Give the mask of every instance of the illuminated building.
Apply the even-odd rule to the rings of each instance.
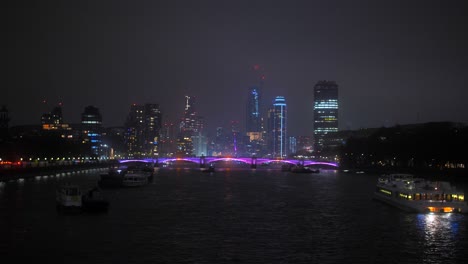
[[[171,157],[175,155],[177,148],[176,149],[177,136],[175,128],[175,125],[172,123],[164,123],[161,129],[160,138],[161,136],[160,156]]]
[[[99,109],[93,106],[87,106],[81,116],[81,120],[83,135],[83,143],[89,143],[91,147],[91,153],[96,156],[101,156],[101,152],[102,134],[102,117],[99,111]]]
[[[255,86],[249,88],[249,92],[247,101],[246,112],[246,131],[247,133],[252,132],[260,132],[261,125],[260,106],[260,101],[261,97],[260,88]]]
[[[195,102],[196,102],[195,97],[186,95],[185,98],[185,102],[184,115],[180,124],[180,128],[179,135],[177,141],[177,152],[179,156],[191,156],[196,155],[195,149],[200,150],[206,149],[206,146],[203,145],[204,140],[200,140],[204,125],[204,121],[203,117],[199,116],[196,111]],[[193,144],[202,144],[195,147]],[[206,154],[206,151],[199,151],[200,153],[203,152]],[[192,137],[197,137],[196,139]]]
[[[333,135],[338,132],[338,85],[332,81],[319,81],[314,88],[314,151],[318,152],[338,146],[339,142]]]
[[[249,139],[246,143],[246,154],[252,156],[257,156],[263,154],[264,143],[264,139],[262,131],[261,104],[261,86],[253,86],[249,88],[246,109],[246,134]]]
[[[131,105],[130,110],[125,126],[126,131],[125,135],[125,139],[128,155],[131,158],[140,158],[149,157],[154,158],[159,156],[160,148],[160,135],[162,123],[161,122],[161,113],[158,104],[149,104],[139,105],[135,104]]]
[[[161,123],[161,113],[158,104],[145,104],[144,121],[144,151],[148,157],[158,157],[159,155],[160,132],[162,124]]]
[[[143,150],[144,139],[143,135],[144,119],[144,106],[135,104],[130,105],[130,111],[125,124],[125,143],[127,148],[128,158],[138,158],[142,156]]]
[[[268,128],[269,137],[269,150],[272,156],[279,158],[283,158],[287,156],[287,105],[284,96],[277,96],[274,101],[272,106],[268,112],[268,122],[269,124]]]

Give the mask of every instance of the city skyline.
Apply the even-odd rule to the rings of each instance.
[[[164,120],[176,122],[182,117],[183,102],[179,99],[188,94],[197,97],[199,115],[204,117],[209,131],[218,126],[227,126],[232,119],[244,122],[246,90],[257,82],[259,67],[264,77],[263,100],[267,102],[282,94],[288,101],[288,135],[313,135],[313,87],[318,80],[334,80],[340,85],[340,130],[437,121],[468,122],[468,113],[463,111],[468,92],[464,75],[468,56],[466,32],[466,4],[460,1],[427,1],[339,2],[298,1],[293,4],[280,1],[239,1],[228,3],[216,1],[163,3],[154,1],[131,3],[120,1],[49,2],[33,4],[8,3],[3,31],[6,41],[1,46],[8,51],[4,63],[4,91],[0,104],[6,105],[10,113],[11,125],[40,124],[40,114],[50,111],[59,102],[63,102],[63,118],[69,123],[79,123],[81,110],[90,104],[100,109],[105,127],[124,125],[129,104],[159,103]]]

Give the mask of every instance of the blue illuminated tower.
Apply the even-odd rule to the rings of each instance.
[[[333,81],[319,81],[314,88],[314,152],[319,153],[326,149],[338,146],[339,143],[334,136],[338,131],[338,85]]]
[[[102,131],[102,117],[100,113],[99,109],[93,106],[87,106],[81,116],[81,121],[83,132],[84,142],[89,143],[91,147],[91,154],[97,157],[101,155]]]
[[[260,132],[261,124],[260,108],[260,104],[261,94],[260,87],[256,86],[253,86],[249,88],[249,92],[247,101],[246,112],[246,131],[247,133],[252,132]]]
[[[287,156],[287,107],[285,99],[283,96],[277,96],[274,101],[273,104],[268,113],[268,118],[269,148],[270,152],[273,157],[279,158],[283,158]]]

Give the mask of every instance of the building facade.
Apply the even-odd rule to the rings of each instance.
[[[148,103],[144,105],[139,105],[135,104],[131,105],[130,110],[125,126],[126,131],[125,134],[125,141],[129,158],[156,158],[159,156],[160,148],[160,136],[162,124],[161,116],[161,112],[158,104]]]
[[[271,108],[268,112],[268,129],[269,137],[268,135],[269,147],[269,151],[272,157],[279,158],[283,158],[287,156],[287,106],[285,98],[282,96],[277,96],[274,101]]]
[[[93,106],[86,106],[81,116],[82,133],[83,137],[83,142],[90,144],[91,150],[91,154],[97,157],[103,155],[101,146],[102,142],[102,117],[100,113],[99,109]]]
[[[339,107],[338,102],[338,85],[333,81],[319,81],[314,88],[314,152],[319,153],[332,148],[336,147],[341,143],[333,135],[338,132],[338,111]]]

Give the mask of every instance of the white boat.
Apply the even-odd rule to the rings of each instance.
[[[151,173],[147,171],[138,169],[129,169],[124,173],[122,181],[122,186],[127,187],[131,187],[142,186],[148,184]]]
[[[66,184],[59,187],[56,192],[56,197],[57,209],[61,210],[64,209],[81,209],[82,205],[82,194],[80,188],[76,185]]]
[[[457,189],[448,182],[443,181],[435,182],[420,178],[416,178],[410,174],[390,174],[381,176],[378,180],[374,194],[375,199],[407,211],[422,213],[430,212],[437,213],[468,213],[468,206],[464,198],[464,192]]]

